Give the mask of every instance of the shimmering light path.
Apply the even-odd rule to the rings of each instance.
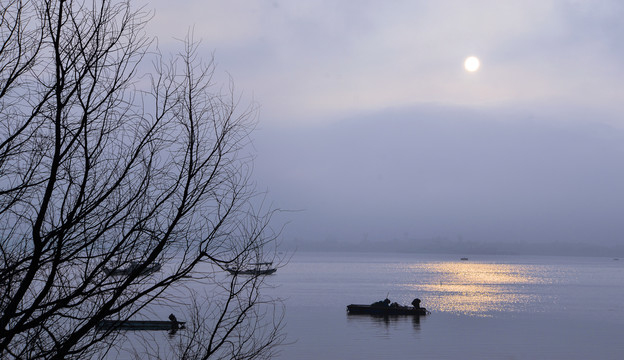
[[[477,263],[462,261],[456,262],[428,262],[405,266],[407,270],[415,275],[427,273],[438,281],[423,283],[418,282],[402,284],[407,288],[426,295],[431,309],[467,314],[487,316],[496,311],[523,311],[532,304],[541,301],[540,296],[526,291],[528,285],[542,285],[551,283],[555,280],[548,278],[547,270],[542,266]]]
[[[624,349],[620,334],[624,321],[624,262],[606,258],[471,256],[468,261],[461,261],[459,255],[302,253],[294,256],[290,263],[266,281],[277,286],[266,293],[284,299],[286,328],[291,345],[285,346],[279,359],[368,359],[391,358],[395,360],[420,358],[451,359],[621,359]],[[418,319],[410,317],[376,317],[347,315],[345,307],[351,303],[371,303],[386,298],[407,305],[416,296],[432,314]]]

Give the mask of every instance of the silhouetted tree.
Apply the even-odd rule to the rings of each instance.
[[[129,1],[2,1],[0,16],[0,359],[39,359],[102,357],[123,338],[115,329],[95,331],[101,319],[128,319],[153,306],[183,300],[194,281],[218,291],[201,294],[190,308],[189,328],[173,341],[171,353],[183,358],[251,358],[267,356],[281,339],[279,318],[259,292],[263,277],[224,276],[223,267],[265,257],[266,245],[276,238],[267,228],[271,212],[253,207],[256,194],[249,180],[250,160],[241,151],[248,143],[255,119],[253,106],[241,109],[232,91],[212,89],[213,64],[198,57],[196,44],[188,38],[182,51],[165,61],[143,31],[150,14],[130,6]],[[163,264],[159,272],[152,273],[155,264]]]

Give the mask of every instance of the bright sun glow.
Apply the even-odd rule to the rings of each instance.
[[[464,65],[465,69],[470,72],[474,72],[478,70],[480,66],[480,62],[478,58],[473,56],[471,56],[465,59]]]

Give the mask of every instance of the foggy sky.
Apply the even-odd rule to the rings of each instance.
[[[624,120],[624,92],[623,3],[616,1],[205,1],[166,2],[159,0],[147,5],[156,11],[148,32],[158,35],[160,48],[174,48],[191,26],[207,57],[214,53],[218,67],[217,79],[230,77],[245,101],[255,101],[261,106],[258,131],[254,134],[257,157],[255,172],[259,188],[269,190],[268,198],[279,208],[299,211],[281,214],[279,221],[289,221],[283,235],[286,240],[315,241],[331,239],[353,241],[445,237],[479,241],[583,242],[593,244],[620,244],[624,234]],[[483,66],[477,73],[466,73],[461,64],[470,54],[479,57]]]

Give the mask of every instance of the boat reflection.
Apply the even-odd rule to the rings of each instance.
[[[404,324],[410,322],[415,330],[420,330],[420,316],[391,315],[381,315],[359,314],[347,313],[347,318],[348,322],[359,323],[366,325],[372,324],[382,326],[388,329],[391,325]]]

